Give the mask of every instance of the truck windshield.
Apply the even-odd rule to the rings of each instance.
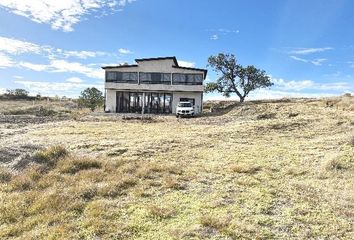
[[[192,104],[188,102],[189,103],[180,103],[179,102],[178,107],[192,107]]]

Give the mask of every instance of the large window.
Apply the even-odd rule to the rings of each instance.
[[[138,82],[138,73],[136,72],[123,72],[110,71],[106,72],[106,82],[125,83],[133,83],[137,84]]]
[[[144,106],[144,113],[172,113],[172,93],[150,92],[145,92],[144,94],[141,92],[117,92],[116,99],[117,108],[116,106],[116,112],[125,113],[141,113]],[[143,98],[145,94],[145,99]]]
[[[140,72],[140,84],[171,84],[171,74],[169,73],[156,73],[152,72],[150,73],[144,72]]]
[[[186,74],[174,73],[173,76],[173,84],[176,85],[202,85],[203,83],[203,75],[201,74]]]

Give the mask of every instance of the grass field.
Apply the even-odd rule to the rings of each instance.
[[[354,239],[354,110],[353,97],[346,97],[323,100],[296,100],[247,102],[243,105],[219,103],[214,106],[225,106],[221,110],[193,119],[177,119],[172,116],[156,117],[144,121],[134,120],[123,120],[114,116],[93,115],[42,122],[4,120],[0,124],[0,238],[37,239],[199,239]]]

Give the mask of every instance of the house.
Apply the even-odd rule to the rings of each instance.
[[[207,70],[203,69],[179,66],[176,57],[159,57],[157,58],[149,58],[135,59],[136,63],[131,65],[106,66],[102,67],[105,71],[105,110],[110,112],[127,113],[167,113],[175,113],[178,102],[183,101],[191,101],[195,107],[195,112],[198,113],[202,112],[203,106],[203,80],[206,78]]]

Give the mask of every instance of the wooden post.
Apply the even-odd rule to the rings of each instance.
[[[145,99],[145,92],[143,92],[143,96],[142,99],[143,97],[142,106],[142,120],[144,116]]]

